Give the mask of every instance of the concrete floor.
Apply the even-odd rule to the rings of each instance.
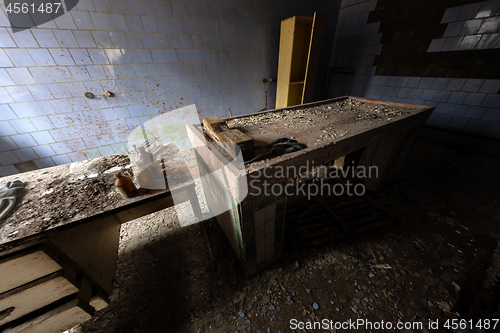
[[[395,214],[398,221],[393,227],[307,251],[287,250],[282,260],[250,279],[244,277],[228,248],[212,260],[201,223],[180,228],[173,207],[122,225],[114,299],[109,307],[96,313],[93,319],[77,328],[77,332],[299,332],[325,331],[293,329],[293,321],[312,322],[327,319],[339,323],[364,319],[374,322],[410,322],[423,313],[427,296],[435,288],[429,298],[428,308],[421,321],[424,327],[410,329],[403,332],[447,332],[443,325],[450,319],[461,319],[452,309],[459,290],[464,284],[476,259],[477,250],[485,235],[500,239],[500,164],[498,157],[433,142],[418,140],[400,178],[375,195],[376,199]],[[431,213],[402,195],[404,189],[417,186],[443,199],[447,208]],[[220,245],[221,233],[213,224],[207,224],[212,247]],[[373,268],[375,263],[390,265],[390,269]],[[378,331],[364,327],[351,331],[363,332]],[[500,309],[490,316],[500,318]],[[431,329],[428,325],[438,325],[439,329]],[[331,332],[345,332],[331,328]]]

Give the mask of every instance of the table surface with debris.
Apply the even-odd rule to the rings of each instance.
[[[432,107],[421,105],[374,100],[349,96],[274,110],[229,118],[225,119],[229,128],[240,130],[254,140],[256,154],[269,143],[279,138],[288,138],[293,139],[308,146],[307,151],[313,150],[322,146],[340,142],[364,132],[385,127],[395,123],[399,123],[403,120],[424,114],[430,115]],[[249,164],[251,169],[267,166],[266,160]],[[278,161],[284,157],[278,157],[272,161]]]
[[[384,104],[374,100],[348,98],[329,103],[323,103],[316,105],[303,105],[281,110],[257,113],[227,119],[228,128],[243,129],[244,133],[254,139],[256,146],[266,145],[273,140],[283,137],[294,139],[309,146],[319,143],[336,139],[359,131],[363,131],[370,127],[381,125],[414,115],[422,110],[415,105],[388,102]]]
[[[112,214],[159,198],[171,195],[171,191],[189,186],[194,186],[194,182],[186,165],[175,144],[165,144],[161,154],[170,185],[166,183],[166,189],[151,190],[139,188],[137,196],[130,198],[124,198],[119,194],[114,185],[117,172],[133,179],[132,166],[127,152],[33,171],[1,178],[1,184],[18,179],[22,181],[25,187],[18,194],[18,199],[12,212],[4,219],[0,221],[0,250],[7,244],[17,241],[21,241],[51,230],[64,227],[75,226],[108,214]]]

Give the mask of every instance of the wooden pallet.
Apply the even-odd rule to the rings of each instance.
[[[286,227],[285,232],[287,240],[293,250],[301,250],[324,245],[345,238],[362,234],[377,229],[388,226],[394,222],[394,218],[390,213],[367,194],[361,196],[334,196],[326,198],[314,198],[310,201],[304,203],[287,209],[285,223]]]

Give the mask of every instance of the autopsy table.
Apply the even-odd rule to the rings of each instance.
[[[19,179],[25,184],[12,213],[0,222],[0,332],[61,332],[90,319],[94,311],[109,306],[109,297],[113,292],[113,278],[115,273],[121,224],[174,205],[173,194],[176,202],[190,201],[195,215],[201,214],[195,190],[195,185],[188,168],[174,143],[168,143],[159,151],[168,178],[165,189],[151,190],[139,189],[137,196],[125,199],[114,189],[115,172],[132,175],[128,154],[124,153],[97,158],[1,178],[2,183]]]
[[[219,224],[224,231],[236,254],[246,275],[252,276],[280,258],[283,251],[286,206],[288,194],[286,190],[294,180],[310,179],[315,167],[341,162],[343,168],[346,164],[345,158],[359,153],[357,169],[366,170],[376,168],[376,172],[367,174],[362,180],[367,190],[379,191],[384,183],[397,177],[412,148],[420,129],[433,111],[433,107],[429,106],[376,100],[347,96],[333,99],[223,119],[229,131],[237,129],[253,142],[255,156],[276,139],[285,138],[295,139],[300,143],[307,145],[306,149],[268,158],[243,166],[231,162],[232,153],[226,149],[227,144],[215,141],[207,145],[211,140],[203,124],[188,126],[189,137],[194,147],[202,185],[206,195],[207,205],[211,212],[217,210],[219,198],[226,198],[232,208],[217,217]],[[241,148],[242,152],[250,150],[246,146]]]

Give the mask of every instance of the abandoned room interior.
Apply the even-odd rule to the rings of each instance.
[[[46,0],[3,0],[0,8],[0,333],[31,333],[366,332],[500,332],[500,0]]]

